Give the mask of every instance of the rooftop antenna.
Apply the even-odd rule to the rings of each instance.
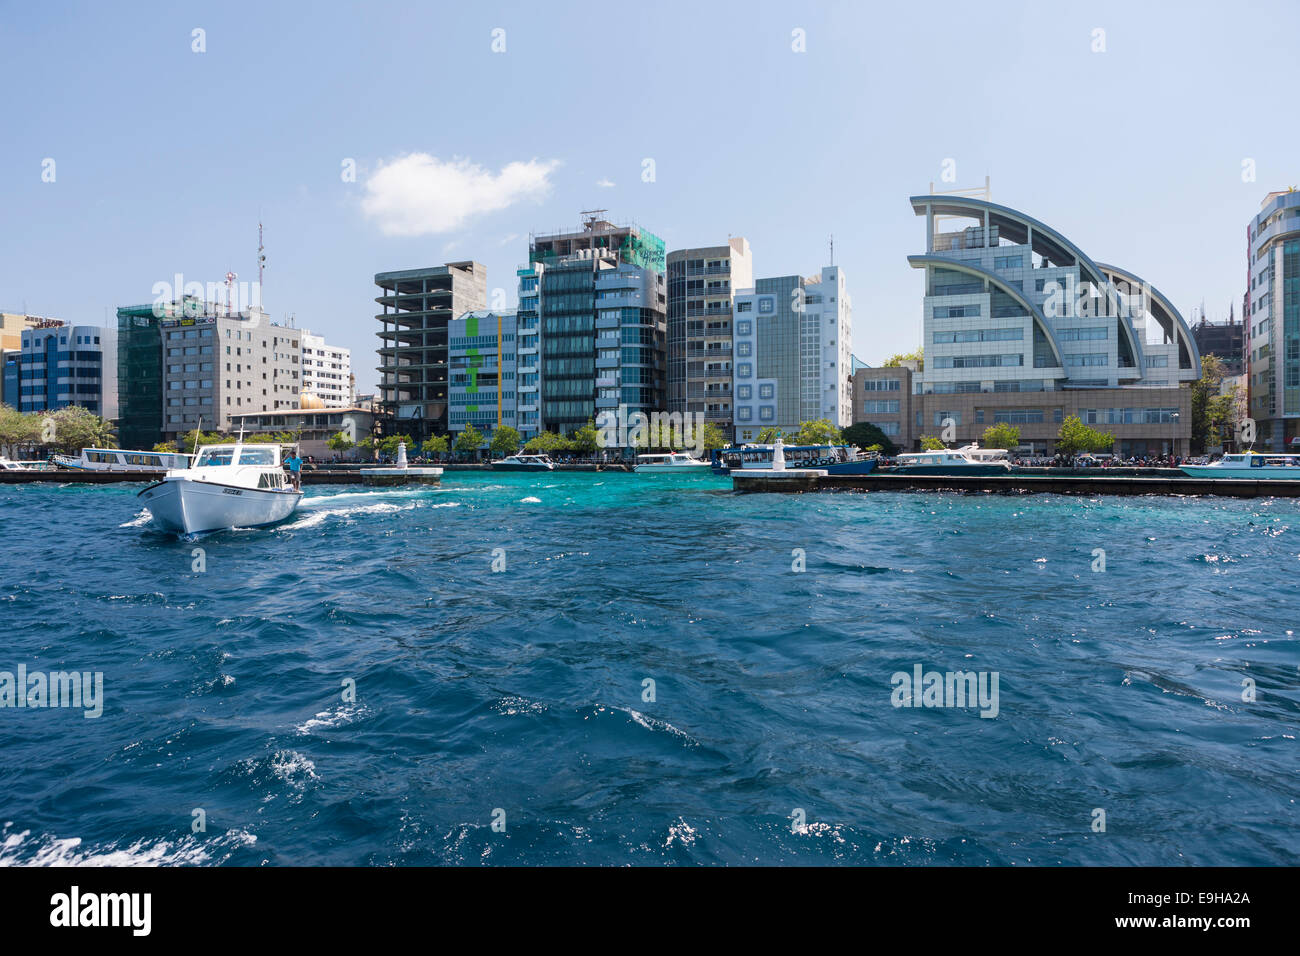
[[[227,316],[232,315],[232,289],[237,276],[233,271],[229,271],[225,274],[226,296],[226,312]]]
[[[263,234],[263,223],[259,220],[258,272],[258,284],[259,306],[261,305],[262,296],[264,265],[265,267],[266,257],[264,253]]]
[[[833,232],[829,237],[830,255],[830,265],[833,266],[834,264],[834,243]]]

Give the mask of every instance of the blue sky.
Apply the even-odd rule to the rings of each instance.
[[[955,160],[956,188],[992,182],[992,198],[1055,226],[1092,256],[1137,272],[1171,297],[1190,321],[1203,299],[1213,319],[1245,291],[1245,229],[1267,191],[1300,183],[1300,128],[1294,108],[1300,4],[1290,3],[784,3],[311,3],[30,4],[0,1],[5,96],[0,99],[0,308],[103,324],[118,305],[152,301],[152,286],[181,272],[187,280],[217,283],[228,269],[254,280],[258,217],[266,226],[265,307],[352,349],[359,389],[375,385],[373,273],[474,257],[511,302],[529,232],[574,225],[581,209],[606,208],[614,221],[636,221],[675,248],[749,238],[757,275],[811,274],[827,262],[830,233],[854,299],[854,351],[869,363],[919,343],[922,281],[904,257],[923,250],[924,228],[907,203]],[[203,29],[207,52],[192,52],[194,29]],[[795,29],[805,31],[806,53],[791,50]],[[505,53],[492,52],[496,28],[505,29]],[[55,160],[55,182],[41,181],[46,158]],[[654,182],[641,180],[645,158],[655,160]],[[1256,182],[1242,182],[1245,159],[1254,161]],[[340,176],[347,159],[356,161],[355,183]],[[1105,52],[1092,52],[1098,27],[1105,31]]]

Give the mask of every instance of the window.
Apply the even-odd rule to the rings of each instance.
[[[953,424],[957,426],[961,426],[961,416],[960,412],[948,411],[935,411],[933,417],[933,422],[935,427],[945,427],[945,419],[951,419]]]
[[[763,421],[772,421],[775,417],[775,411],[773,406],[761,406],[759,410],[759,418]]]
[[[739,385],[736,391],[737,400],[747,401],[752,399],[752,385]]]
[[[1108,359],[1106,353],[1080,353],[1082,354],[1066,355],[1065,359],[1066,366],[1071,367],[1089,367],[1104,366],[1108,365]]]
[[[1023,258],[1020,254],[1014,256],[995,256],[994,261],[994,268],[997,270],[1023,268]]]
[[[900,410],[900,401],[896,399],[894,400],[868,400],[863,402],[862,414],[898,414]]]
[[[886,422],[867,422],[878,429],[884,434],[888,436],[898,436],[900,433],[900,423],[896,421],[890,421]]]
[[[1044,422],[1044,413],[1042,409],[995,409],[993,413],[993,423],[1022,424],[1035,424]]]
[[[737,302],[736,310],[738,313],[745,312],[752,312],[752,302],[746,301]]]
[[[901,380],[897,379],[869,379],[864,382],[864,391],[900,391]]]
[[[772,399],[774,396],[774,384],[769,383],[759,385],[759,395],[760,399]]]
[[[936,344],[942,344],[989,341],[1007,341],[1023,339],[1023,327],[990,329],[943,331],[933,333],[933,339]]]
[[[748,336],[752,334],[752,320],[737,320],[736,327],[736,333],[740,336]]]
[[[736,370],[736,374],[737,378],[749,378],[753,376],[752,364],[748,362],[737,363]]]

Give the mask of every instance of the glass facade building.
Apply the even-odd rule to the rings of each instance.
[[[1249,415],[1257,424],[1257,444],[1274,451],[1300,450],[1300,191],[1270,192],[1248,229],[1248,287],[1245,299],[1246,349]]]

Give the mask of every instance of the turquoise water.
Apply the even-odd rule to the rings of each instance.
[[[0,708],[0,862],[156,861],[206,864],[695,864],[740,863],[995,864],[1296,864],[1300,663],[1297,639],[1300,506],[1296,501],[968,496],[942,494],[732,495],[727,480],[610,474],[449,474],[440,488],[311,487],[297,516],[273,530],[227,532],[189,543],[149,531],[134,498],[139,486],[1,486],[0,612],[7,634],[0,670],[103,672],[103,716],[87,720],[78,709]],[[894,707],[892,676],[922,670],[998,673],[997,716],[984,718],[977,707]]]

